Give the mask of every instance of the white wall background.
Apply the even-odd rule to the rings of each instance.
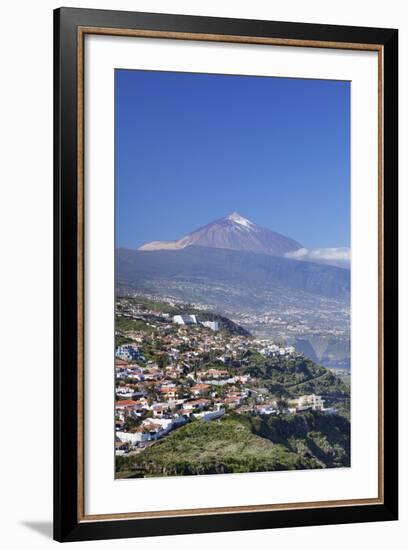
[[[51,547],[52,493],[52,10],[61,4],[50,0],[31,2],[24,0],[17,3],[8,3],[2,6],[1,52],[0,121],[2,160],[0,164],[1,199],[0,203],[1,249],[0,291],[2,392],[1,407],[2,439],[0,501],[0,541],[5,549]],[[146,11],[351,25],[395,27],[400,29],[400,160],[401,261],[400,276],[401,315],[400,337],[403,345],[408,331],[408,289],[402,282],[408,280],[408,195],[407,184],[408,112],[406,100],[408,96],[408,20],[404,0],[343,0],[339,2],[292,0],[276,3],[266,0],[197,0],[193,2],[186,0],[90,1],[64,2],[65,6]],[[400,473],[401,509],[399,522],[182,536],[83,543],[77,543],[75,547],[136,547],[150,549],[196,549],[230,547],[237,549],[252,547],[308,548],[337,550],[364,544],[373,550],[382,549],[390,544],[401,549],[408,536],[408,474],[408,402],[401,398],[400,418],[401,450],[401,469]],[[400,379],[401,397],[408,386],[408,374],[404,362],[405,354],[401,352]],[[27,356],[16,358],[17,349]]]

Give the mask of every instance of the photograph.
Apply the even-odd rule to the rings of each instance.
[[[114,68],[115,131],[115,333],[112,365],[115,375],[114,417],[112,435],[116,480],[137,478],[343,468],[351,467],[351,372],[360,366],[351,363],[351,270],[350,81]]]

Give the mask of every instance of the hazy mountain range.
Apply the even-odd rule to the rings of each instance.
[[[153,251],[118,249],[116,256],[117,278],[118,282],[148,286],[159,281],[179,281],[190,285],[194,283],[211,285],[228,284],[231,288],[231,295],[233,287],[246,288],[248,295],[260,289],[271,290],[279,288],[297,290],[330,298],[344,300],[348,300],[350,289],[349,270],[327,265],[317,264],[304,261],[300,262],[289,258],[251,252],[199,246],[189,246],[178,250],[157,250]]]

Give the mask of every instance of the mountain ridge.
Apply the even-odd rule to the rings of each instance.
[[[145,284],[149,281],[162,280],[195,281],[210,280],[212,285],[220,282],[233,285],[246,285],[250,288],[275,286],[293,288],[309,293],[342,300],[348,299],[350,291],[350,271],[344,268],[274,256],[260,253],[199,246],[189,246],[178,250],[158,250],[154,251],[117,249],[116,275],[118,283]]]

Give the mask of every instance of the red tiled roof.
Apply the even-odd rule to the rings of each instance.
[[[210,403],[210,400],[204,399],[196,399],[198,400],[194,400],[186,402],[187,405],[193,405],[206,404]]]

